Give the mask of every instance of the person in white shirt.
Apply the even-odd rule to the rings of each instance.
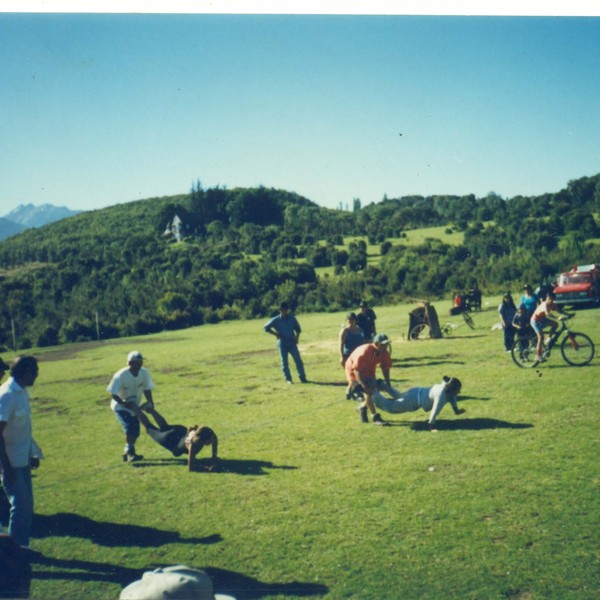
[[[154,407],[152,392],[154,385],[152,378],[148,370],[143,367],[143,355],[137,351],[131,351],[127,358],[127,366],[116,372],[107,388],[112,397],[111,406],[124,431],[126,440],[122,458],[124,462],[135,462],[143,459],[144,457],[135,453],[135,444],[140,434],[140,423],[131,406],[142,407],[142,399],[145,399],[144,406],[150,408]]]
[[[419,410],[431,411],[428,422],[430,430],[435,431],[435,421],[443,408],[448,402],[456,415],[463,414],[466,409],[459,409],[457,403],[457,397],[463,387],[459,379],[445,376],[442,382],[430,387],[414,387],[403,393],[399,392],[382,382],[378,382],[379,388],[390,394],[392,398],[387,398],[379,391],[373,395],[373,400],[377,408],[390,413],[401,413]]]
[[[0,387],[0,465],[2,469],[2,484],[10,505],[9,535],[15,543],[23,548],[28,548],[34,509],[31,470],[38,468],[40,459],[43,455],[32,434],[30,399],[26,388],[33,386],[39,372],[37,360],[32,356],[22,356],[15,359],[10,370],[11,377]]]

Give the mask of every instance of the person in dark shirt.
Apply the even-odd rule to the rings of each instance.
[[[172,453],[176,457],[186,454],[188,455],[188,471],[195,471],[195,458],[203,447],[210,444],[212,448],[212,461],[207,470],[212,470],[218,460],[218,438],[214,431],[207,426],[199,427],[195,425],[191,427],[169,424],[156,410],[153,406],[146,404],[142,407],[145,411],[152,415],[158,426],[154,425],[143,411],[133,404],[127,407],[134,411],[137,417],[149,436],[157,443]]]
[[[362,301],[360,305],[360,309],[357,315],[356,323],[363,331],[365,335],[365,341],[370,343],[377,332],[375,322],[377,317],[375,313],[368,305],[366,301]]]

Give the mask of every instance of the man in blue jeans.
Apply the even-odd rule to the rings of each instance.
[[[38,375],[38,361],[32,356],[21,356],[14,361],[11,368],[11,376],[0,388],[0,464],[2,468],[2,484],[10,505],[9,535],[19,547],[28,548],[34,509],[31,470],[39,467],[39,459],[43,457],[41,451],[33,439],[29,395],[26,388],[33,385]]]
[[[298,373],[299,378],[302,383],[307,383],[304,365],[297,346],[301,330],[300,326],[296,317],[289,312],[289,307],[287,303],[282,302],[279,309],[281,313],[269,320],[264,326],[264,331],[274,336],[278,339],[278,348],[282,372],[287,383],[293,383],[288,361],[288,355],[291,355],[295,363]]]

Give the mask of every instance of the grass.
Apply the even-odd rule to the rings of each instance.
[[[298,314],[303,329],[301,348],[311,384],[288,386],[281,380],[273,338],[262,333],[262,321],[229,322],[132,339],[73,345],[39,350],[41,376],[32,391],[35,434],[47,457],[34,479],[37,521],[32,545],[45,555],[34,567],[32,599],[117,598],[121,588],[151,567],[180,563],[208,570],[218,591],[239,598],[506,598],[597,598],[599,593],[597,391],[599,358],[583,369],[568,367],[557,352],[539,369],[520,370],[502,350],[501,333],[493,330],[499,298],[487,299],[489,309],[475,315],[476,329],[456,328],[453,337],[419,342],[406,342],[410,306],[377,307],[378,329],[393,338],[393,382],[399,389],[436,383],[445,373],[462,379],[466,414],[457,417],[446,407],[437,434],[425,430],[425,412],[389,416],[393,426],[384,428],[359,424],[352,402],[344,400],[343,372],[338,362],[337,337],[344,314]],[[188,473],[183,463],[143,436],[136,447],[147,459],[133,466],[120,463],[123,437],[109,406],[105,386],[133,348],[143,352],[156,383],[155,401],[172,423],[211,425],[219,435],[222,464],[220,472]],[[599,310],[580,311],[573,326],[600,344]],[[461,323],[460,317],[445,317],[450,304],[436,303],[441,323]]]

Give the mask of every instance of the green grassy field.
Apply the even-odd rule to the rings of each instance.
[[[377,307],[378,329],[393,339],[393,383],[400,389],[436,383],[445,373],[462,379],[466,414],[456,417],[448,407],[442,412],[439,433],[425,429],[426,412],[390,416],[391,428],[359,424],[354,403],[344,399],[345,387],[336,344],[344,314],[298,314],[303,330],[301,345],[310,384],[286,386],[280,373],[274,339],[262,332],[263,321],[229,322],[132,339],[72,345],[40,350],[40,376],[32,392],[35,435],[47,457],[34,479],[37,518],[32,546],[44,555],[34,566],[32,599],[117,599],[121,588],[149,568],[180,563],[208,570],[218,591],[244,598],[507,598],[530,599],[597,598],[600,592],[597,391],[599,356],[585,368],[567,367],[558,351],[539,369],[520,370],[502,349],[501,332],[493,331],[498,297],[475,315],[476,330],[458,326],[451,338],[406,342],[409,306]],[[222,460],[219,472],[187,473],[184,459],[175,459],[144,435],[136,446],[146,460],[130,466],[121,462],[123,435],[109,407],[106,385],[132,348],[142,351],[155,380],[155,404],[172,423],[211,425],[219,435]],[[580,311],[572,325],[600,344],[599,310]],[[449,301],[436,304],[441,323],[462,323],[461,317],[446,317]]]

